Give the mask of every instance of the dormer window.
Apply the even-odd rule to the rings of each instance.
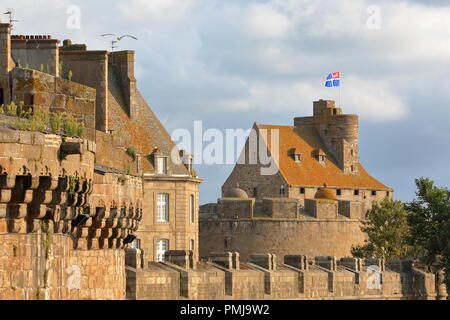
[[[168,158],[159,156],[157,157],[156,158],[156,170],[157,174],[167,174],[167,159]]]
[[[301,156],[300,152],[296,149],[293,149],[292,154],[292,156],[294,160],[296,163],[300,163],[301,161]]]
[[[322,149],[318,148],[319,149],[315,149],[313,153],[316,158],[321,164],[325,164],[326,155],[324,151]]]

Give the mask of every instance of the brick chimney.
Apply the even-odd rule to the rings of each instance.
[[[10,78],[9,74],[11,70],[15,67],[15,65],[11,57],[11,24],[5,23],[0,22],[0,100],[1,98],[0,104],[4,104],[12,102],[11,101]]]

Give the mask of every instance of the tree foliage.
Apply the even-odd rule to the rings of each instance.
[[[401,201],[390,200],[386,198],[379,203],[374,202],[371,210],[367,211],[366,221],[362,222],[361,230],[367,234],[368,239],[366,244],[352,247],[352,254],[356,257],[364,258],[395,259],[401,259],[409,257],[412,248],[408,245],[409,228],[408,223],[408,213]]]
[[[448,189],[436,187],[433,182],[427,178],[420,178],[415,181],[417,186],[416,199],[406,205],[406,207],[410,213],[408,220],[411,227],[411,233],[409,238],[410,244],[417,248],[421,248],[419,257],[422,262],[439,270],[444,270],[446,274],[446,282],[448,287],[450,287],[450,193]]]

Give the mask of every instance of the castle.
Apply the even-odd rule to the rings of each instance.
[[[255,124],[253,128],[255,136],[262,140],[252,146],[252,134],[248,139],[238,163],[222,187],[223,197],[219,199],[217,204],[207,204],[200,208],[200,228],[201,256],[207,256],[210,252],[238,251],[243,259],[256,252],[268,252],[281,256],[300,253],[310,256],[319,255],[330,255],[340,257],[350,257],[352,245],[362,244],[367,236],[360,230],[361,222],[374,201],[379,201],[387,197],[392,198],[393,190],[370,176],[359,163],[358,142],[358,116],[342,114],[342,108],[336,108],[334,101],[314,101],[313,117],[294,118],[294,126],[279,126]],[[259,156],[267,152],[277,167],[273,174],[266,174],[261,170],[266,166],[260,161],[250,161],[252,154]]]
[[[198,186],[202,181],[193,169],[192,156],[176,148],[169,135],[139,92],[134,75],[134,51],[88,51],[86,45],[53,39],[47,35],[11,35],[11,24],[0,22],[0,105],[22,102],[21,109],[31,111],[44,110],[52,114],[66,112],[85,126],[83,137],[49,129],[23,129],[14,124],[19,114],[0,114],[0,300],[65,299],[437,299],[446,298],[445,288],[435,285],[435,275],[408,261],[389,261],[349,258],[341,258],[333,243],[323,244],[319,254],[306,246],[286,249],[291,253],[275,252],[257,253],[266,247],[254,242],[255,252],[246,252],[235,239],[222,248],[223,236],[198,235],[204,227],[214,230],[230,225],[239,229],[247,223],[280,219],[279,225],[305,222],[316,223],[326,228],[340,228],[341,220],[347,219],[354,231],[369,200],[382,198],[393,191],[367,176],[357,162],[357,139],[346,139],[355,132],[341,132],[341,126],[351,122],[351,130],[356,130],[354,120],[335,116],[336,122],[325,129],[331,137],[340,135],[338,140],[316,139],[320,166],[339,171],[356,181],[361,176],[367,177],[356,183],[340,184],[328,179],[294,182],[279,174],[275,177],[285,188],[281,198],[261,179],[257,186],[240,180],[240,189],[236,189],[237,176],[224,185],[224,198],[204,212],[220,214],[214,217],[204,216],[199,223]],[[300,150],[301,166],[307,164],[308,151],[299,139],[287,147]],[[332,102],[319,102],[317,111],[325,120],[328,106]],[[376,268],[380,280],[372,286],[368,269]],[[322,126],[317,117],[304,122],[310,126]],[[360,189],[360,202],[354,202],[358,196],[349,195],[356,187]],[[335,187],[342,188],[338,200],[333,199]],[[328,183],[331,187],[315,191],[323,183]],[[369,190],[378,192],[362,201]],[[229,250],[233,245],[242,252],[243,260],[237,250]]]

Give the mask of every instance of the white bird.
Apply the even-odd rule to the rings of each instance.
[[[116,34],[109,33],[101,35],[102,37],[107,36],[111,36],[115,37],[115,40],[112,40],[111,43],[111,51],[114,51],[115,48],[117,48],[117,46],[115,46],[116,43],[120,41],[124,38],[128,37],[133,39],[138,40],[137,38],[131,35],[125,35],[119,36]]]
[[[126,35],[118,36],[117,34],[107,33],[109,34],[104,34],[100,36],[112,36],[116,37],[117,41],[121,41],[123,38],[128,37],[133,39],[138,40],[137,38],[131,35]]]

